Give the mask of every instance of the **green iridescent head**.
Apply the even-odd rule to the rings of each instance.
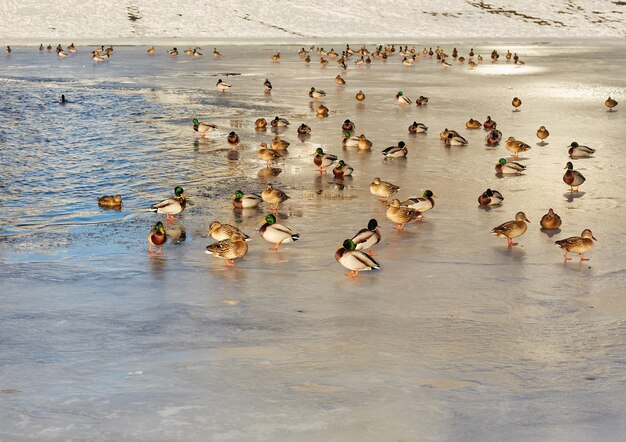
[[[433,196],[433,192],[431,190],[427,190],[423,193],[423,197],[428,198],[434,197]]]
[[[237,199],[241,199],[242,198],[244,194],[243,193],[241,190],[237,190],[234,194],[233,197]]]
[[[315,152],[316,152],[317,155],[323,155],[324,153],[322,148],[320,147],[318,148],[317,148]]]
[[[356,246],[354,242],[350,239],[347,239],[343,242],[342,247],[349,251],[354,251],[356,248]]]
[[[165,234],[165,231],[162,222],[161,223],[160,221],[156,223],[154,230],[162,234]]]
[[[275,223],[276,223],[276,219],[275,215],[271,214],[268,214],[265,218],[265,223],[271,225]]]
[[[176,186],[174,190],[176,196],[181,197],[183,196],[183,192],[184,192],[183,188],[179,186]]]
[[[195,118],[193,120],[193,124],[195,125],[199,125],[199,120]]]
[[[505,165],[507,163],[506,159],[502,158],[497,162],[501,165]]]

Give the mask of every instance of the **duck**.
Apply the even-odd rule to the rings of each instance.
[[[304,60],[305,64],[309,64],[311,61],[311,59],[309,55],[306,55],[306,56]]]
[[[167,235],[163,226],[162,222],[158,221],[155,226],[150,232],[147,237],[147,240],[149,244],[148,252],[151,254],[155,252],[153,247],[158,247],[157,255],[162,255],[162,246],[166,243],[167,239]]]
[[[61,50],[57,52],[57,55],[61,58],[66,58],[68,56],[67,53],[62,50]]]
[[[183,51],[184,56],[185,55],[192,55],[193,53],[193,49],[191,48],[189,48]]]
[[[315,87],[311,87],[309,92],[308,94],[311,99],[319,99],[325,96],[326,96],[326,92],[322,90],[316,90]]]
[[[266,78],[263,84],[264,85],[264,89],[265,93],[270,93],[273,87],[272,86],[271,82]]]
[[[320,60],[320,64],[324,67],[328,64],[328,60],[326,60],[326,59],[322,57]]]
[[[404,141],[400,141],[396,146],[392,146],[388,147],[382,151],[383,156],[387,157],[392,158],[406,157],[408,153],[408,150]]]
[[[587,179],[579,172],[573,169],[573,163],[568,161],[565,167],[567,170],[563,177],[563,181],[570,187],[570,192],[574,192],[574,186],[576,189],[577,194],[579,186],[583,184]]]
[[[450,130],[446,128],[445,127],[444,131],[440,132],[440,138],[442,141],[446,141],[447,140],[449,135],[451,134],[454,136],[460,136],[460,135],[457,131],[453,130]]]
[[[388,206],[386,213],[386,218],[397,225],[392,227],[397,230],[404,230],[404,225],[407,223],[417,219],[420,216],[420,212],[410,208],[402,206],[398,199],[394,199]]]
[[[397,193],[400,189],[400,187],[389,182],[381,180],[379,177],[376,177],[370,185],[370,192],[374,195],[378,197],[382,201],[387,201],[387,199]]]
[[[173,216],[181,213],[186,207],[186,199],[184,195],[184,191],[182,187],[176,186],[174,190],[175,196],[171,198],[166,199],[158,203],[153,205],[150,210],[153,212],[160,214],[166,214],[166,219],[169,221],[176,219]]]
[[[154,55],[155,53],[155,48],[154,46],[150,46],[152,47],[148,48],[147,53],[150,55]]]
[[[364,101],[366,97],[362,90],[360,90],[356,93],[355,98],[356,100],[360,102],[362,102]]]
[[[98,198],[98,205],[102,207],[109,208],[120,209],[123,203],[121,195],[109,195],[103,196]]]
[[[178,51],[176,47],[175,47],[172,49],[167,51],[168,55],[172,56],[176,56],[178,55]]]
[[[261,197],[266,203],[270,204],[271,210],[276,211],[278,210],[278,206],[289,198],[282,190],[273,187],[271,183],[266,186],[266,189],[262,192]]]
[[[502,204],[504,198],[500,192],[496,190],[488,189],[481,194],[478,198],[479,205],[484,206],[494,206]]]
[[[203,54],[202,53],[199,48],[197,48],[197,47],[193,49],[192,56],[195,57],[202,57]]]
[[[466,128],[471,129],[478,129],[483,126],[482,125],[480,122],[471,118],[466,123]]]
[[[373,257],[362,252],[356,249],[356,246],[352,239],[346,239],[336,252],[335,257],[336,261],[349,270],[351,271],[345,275],[357,279],[359,271],[366,271],[374,269],[380,269],[380,265],[375,261]]]
[[[587,158],[595,153],[595,149],[585,146],[580,145],[575,141],[570,144],[569,148],[568,153],[571,158]]]
[[[314,164],[317,166],[317,171],[321,173],[326,173],[328,167],[332,165],[337,159],[337,156],[333,154],[325,153],[321,147],[318,147],[315,152],[315,155],[313,159]]]
[[[428,104],[429,98],[424,96],[420,96],[419,98],[415,100],[416,105],[419,106],[423,106]]]
[[[238,228],[229,224],[223,224],[218,221],[213,221],[210,225],[208,231],[209,236],[218,241],[222,241],[227,239],[231,239],[234,235],[238,235],[242,237],[243,240],[248,241],[250,240],[249,236],[245,234]]]
[[[355,245],[356,250],[367,250],[367,254],[371,256],[376,256],[376,253],[372,252],[371,248],[380,242],[382,237],[380,232],[378,229],[378,223],[376,219],[370,219],[366,228],[359,230],[351,239]]]
[[[278,53],[272,55],[272,61],[276,62],[280,61],[281,57],[280,52],[276,52]]]
[[[221,58],[221,54],[215,47],[212,52],[212,55],[216,58]]]
[[[240,234],[236,233],[227,238],[206,246],[206,253],[225,260],[226,266],[235,266],[235,259],[244,257],[248,251],[248,246],[245,238]]]
[[[349,119],[347,119],[343,122],[342,127],[342,131],[350,131],[348,132],[354,131],[356,127],[354,123]]]
[[[276,116],[271,122],[271,126],[275,128],[280,127],[285,127],[289,126],[290,122],[286,119],[281,117]]]
[[[412,104],[412,102],[408,97],[404,96],[403,92],[402,91],[398,91],[398,92],[396,95],[396,100],[399,104],[403,105],[408,104]]]
[[[492,129],[489,133],[485,139],[485,141],[486,145],[491,146],[497,146],[500,142],[502,138],[502,132],[496,129]]]
[[[520,111],[519,107],[521,106],[522,102],[518,97],[514,97],[512,101],[512,104],[514,108],[514,112],[516,112]]]
[[[590,260],[584,257],[584,253],[590,250],[593,246],[593,241],[597,241],[590,229],[584,229],[580,236],[571,237],[561,240],[555,241],[556,245],[565,250],[564,257],[564,261],[568,261],[572,259],[568,257],[568,252],[576,253],[580,255],[580,262]]]
[[[233,200],[233,207],[240,209],[245,209],[254,208],[258,207],[262,200],[261,196],[253,193],[244,194],[241,190],[237,190],[231,197]]]
[[[204,136],[206,132],[214,131],[217,127],[216,125],[199,121],[196,117],[192,121],[193,123],[193,127],[194,131],[198,132],[201,136]]]
[[[351,176],[353,172],[354,169],[343,161],[344,160],[340,160],[337,164],[333,169],[333,175],[338,178],[342,178],[344,177]]]
[[[232,86],[232,85],[225,82],[221,79],[218,79],[217,83],[216,84],[217,89],[221,92],[223,92],[230,89]]]
[[[227,139],[228,143],[232,145],[238,144],[240,140],[238,135],[233,131],[231,131],[228,136]]]
[[[530,223],[523,211],[515,214],[515,220],[506,222],[492,229],[491,233],[498,237],[502,237],[507,238],[509,248],[510,247],[518,245],[518,243],[513,242],[512,239],[520,236],[524,234],[527,230],[527,226],[526,222]]]
[[[275,244],[275,247],[271,248],[270,250],[278,251],[279,244],[288,243],[296,241],[300,238],[299,234],[295,233],[289,228],[276,222],[276,217],[272,214],[268,214],[265,218],[263,223],[259,231],[259,235],[268,242]]]
[[[359,150],[367,150],[371,149],[372,145],[373,145],[371,141],[366,138],[364,134],[359,135],[359,140],[357,146]]]
[[[77,51],[77,49],[75,45],[73,44],[75,43],[71,43],[68,47],[68,50],[72,53],[76,53]]]
[[[337,75],[335,78],[335,82],[338,86],[342,86],[346,84],[345,80],[343,79],[341,75]]]
[[[618,105],[618,102],[609,96],[605,102],[605,106],[608,108],[609,112],[611,112],[615,109],[612,109]]]
[[[269,168],[271,162],[279,160],[283,156],[279,152],[273,149],[267,147],[267,143],[261,143],[260,147],[258,151],[258,158],[266,162],[267,168]]]
[[[503,158],[499,158],[501,159],[496,163],[495,168],[497,174],[520,174],[526,170],[526,166],[516,162],[510,162]]]
[[[287,150],[288,146],[289,147],[290,143],[286,141],[281,139],[279,136],[275,136],[272,140],[270,146],[273,149],[277,151],[282,151]]]
[[[467,69],[473,69],[477,67],[479,65],[471,59],[469,59],[468,64],[469,68]]]
[[[506,141],[506,146],[505,144],[506,149],[512,153],[514,158],[518,158],[520,152],[524,152],[530,149],[530,145],[518,140],[511,136]]]
[[[360,137],[356,136],[352,136],[350,132],[348,131],[344,131],[342,135],[343,135],[342,145],[345,147],[358,147],[360,139]]]
[[[264,130],[267,128],[267,122],[265,118],[260,118],[255,120],[255,129],[263,131]]]
[[[540,223],[541,227],[545,230],[554,230],[560,227],[562,222],[560,216],[554,212],[551,207],[546,214],[542,216]]]
[[[422,123],[417,123],[415,120],[408,128],[409,133],[413,134],[420,133],[425,133],[428,129],[429,128]]]
[[[445,144],[448,146],[463,146],[468,144],[468,141],[463,137],[459,135],[454,135],[453,133],[449,133],[447,139],[446,137]]]
[[[496,128],[497,123],[493,120],[492,120],[490,116],[488,116],[486,121],[483,124],[483,128],[486,130],[491,130]]]
[[[303,123],[298,127],[297,132],[300,135],[309,135],[311,132],[311,128],[307,125]]]
[[[540,139],[540,143],[538,143],[538,145],[543,146],[547,144],[544,140],[549,137],[549,131],[542,125],[537,131],[536,136]]]
[[[317,116],[320,117],[328,117],[329,111],[329,110],[326,106],[319,104],[321,105],[317,107],[315,111]]]
[[[421,214],[434,208],[435,202],[433,200],[437,198],[431,190],[425,190],[421,197],[411,197],[401,203],[401,207],[402,206],[408,207],[417,211]]]

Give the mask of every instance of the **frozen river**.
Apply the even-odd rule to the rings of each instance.
[[[0,440],[307,441],[618,441],[626,435],[626,280],[623,159],[626,93],[626,45],[574,47],[563,44],[473,46],[487,60],[494,47],[503,55],[497,65],[486,61],[473,71],[455,62],[448,70],[424,55],[413,67],[402,67],[399,56],[342,72],[334,61],[321,68],[315,55],[309,67],[296,55],[298,47],[220,47],[223,58],[217,61],[204,46],[204,58],[168,57],[163,46],[151,58],[144,47],[116,47],[111,61],[95,64],[84,47],[67,59],[19,46],[0,60]],[[269,180],[292,197],[279,210],[279,220],[302,236],[276,253],[256,233],[266,211],[234,212],[229,196],[237,190],[260,192]],[[385,216],[385,207],[369,193],[369,184],[376,175],[401,186],[402,200],[430,188],[439,198],[425,220],[397,233]],[[383,240],[375,249],[382,269],[350,280],[333,257],[338,245],[374,217],[380,222]],[[500,157],[510,158],[504,146],[486,147],[484,131],[464,129],[469,118],[485,121],[489,114],[505,137],[513,136],[533,146],[519,160],[529,168],[524,175],[498,178],[493,167]],[[235,224],[252,237],[249,254],[232,269],[205,253],[208,225],[214,220]],[[171,238],[160,257],[147,255],[146,235],[160,217],[148,211],[150,205],[171,195],[175,185],[183,186],[189,203],[180,220],[169,225]],[[255,151],[276,134],[254,131],[255,118],[287,117],[293,124],[279,135],[291,143],[287,157],[270,178]],[[354,177],[341,182],[315,172],[311,152],[320,145],[355,167]],[[571,141],[597,148],[594,158],[573,161],[587,179],[573,199],[562,179]],[[580,234],[587,227],[598,240],[585,262],[564,262],[554,240]],[[514,249],[488,232],[513,216],[523,210],[532,224]],[[348,118],[374,143],[371,153],[341,148],[341,123]],[[317,119],[307,93],[312,86],[326,91],[330,118]],[[551,237],[539,231],[539,219],[551,207],[564,219],[560,232]],[[456,129],[470,141],[467,147],[445,148],[438,138],[444,128]],[[506,197],[501,207],[478,209],[477,198],[488,186]],[[125,201],[121,212],[99,209],[97,196],[121,193]],[[404,139],[409,158],[383,161],[381,150]],[[408,97],[429,96],[429,105],[400,107],[393,97],[401,89]],[[191,118],[215,123],[219,129],[201,140],[192,129]],[[526,65],[517,67],[503,60],[507,48],[520,54]],[[543,124],[551,131],[547,146],[539,147],[535,132]],[[430,127],[427,133],[409,136],[407,128],[414,120]],[[309,140],[299,140],[295,130],[303,121],[313,128]],[[239,133],[242,142],[234,149],[225,140],[231,129]],[[610,95],[622,103],[610,114],[602,103]],[[234,85],[222,95],[214,86],[219,77]],[[522,112],[511,112],[513,96],[523,99]],[[273,81],[272,95],[262,92],[265,77]],[[348,85],[338,88],[333,79],[341,73]],[[360,88],[367,96],[361,105],[353,97]],[[470,45],[460,43],[455,45],[466,58]],[[278,49],[283,57],[279,64],[269,60]],[[64,106],[57,102],[62,93],[70,100]]]

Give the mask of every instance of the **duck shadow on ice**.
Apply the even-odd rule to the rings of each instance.
[[[556,235],[560,234],[562,230],[560,228],[547,230],[543,228],[541,228],[540,231],[545,234],[548,238],[551,238]]]
[[[571,203],[572,202],[576,199],[580,198],[585,195],[586,192],[582,191],[578,192],[573,192],[567,191],[567,192],[563,194],[563,195],[567,201]]]
[[[526,254],[525,250],[522,249],[521,246],[509,247],[501,245],[492,249],[503,257],[510,258],[511,261],[517,262],[521,262],[525,260]]]

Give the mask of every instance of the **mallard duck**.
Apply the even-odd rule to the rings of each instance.
[[[269,204],[270,204],[271,210],[276,211],[278,210],[278,206],[289,198],[282,190],[273,187],[272,184],[268,184],[265,190],[261,193],[262,200]]]
[[[183,54],[186,55],[191,55],[193,54],[193,50],[192,48],[188,48],[188,49],[183,51]]]
[[[355,98],[356,100],[360,102],[364,101],[366,97],[364,93],[360,90],[356,93]]]
[[[271,122],[271,126],[276,128],[277,127],[285,127],[289,126],[290,122],[286,119],[281,117],[276,116]]]
[[[516,162],[508,162],[505,158],[501,158],[495,166],[496,174],[520,174],[526,170],[526,166]]]
[[[595,153],[595,149],[585,146],[581,146],[575,141],[570,144],[569,148],[568,153],[571,158],[585,158],[589,157]]]
[[[437,198],[431,190],[425,190],[421,197],[411,197],[401,203],[401,206],[405,206],[417,211],[421,214],[434,208],[435,202],[433,200]]]
[[[335,177],[342,178],[347,176],[351,176],[353,172],[353,168],[347,164],[342,160],[340,160],[333,170],[333,173]]]
[[[280,52],[275,53],[277,54],[272,55],[272,61],[276,62],[280,61],[281,57]]]
[[[311,128],[307,125],[303,123],[298,127],[297,132],[300,135],[309,135],[311,132]]]
[[[538,143],[538,145],[543,146],[547,144],[544,140],[549,137],[549,131],[542,125],[537,131],[536,136],[540,139],[540,143]]]
[[[564,259],[566,261],[572,260],[568,256],[568,252],[577,253],[580,255],[580,261],[586,261],[590,259],[584,257],[584,253],[590,250],[593,246],[593,240],[598,241],[597,240],[589,229],[584,229],[580,237],[571,237],[561,240],[555,242],[555,244],[565,250]]]
[[[316,90],[315,87],[311,87],[309,92],[308,94],[310,98],[315,99],[319,99],[325,96],[326,96],[326,92],[322,90]]]
[[[494,120],[492,120],[490,116],[488,116],[486,121],[483,124],[483,128],[486,130],[491,130],[495,128],[497,124]]]
[[[204,136],[206,132],[214,131],[217,127],[216,125],[199,121],[198,119],[194,118],[193,121],[193,127],[194,131],[198,132],[201,136]]]
[[[396,95],[396,99],[398,103],[402,105],[409,104],[409,105],[413,103],[412,102],[408,97],[404,96],[403,92],[402,91],[398,91],[398,92]]]
[[[266,143],[261,143],[260,147],[258,151],[258,158],[266,162],[267,168],[269,168],[271,162],[279,160],[283,156],[279,152],[273,149],[268,148]]]
[[[424,106],[428,104],[429,98],[424,96],[420,96],[419,98],[415,100],[416,105],[419,106]]]
[[[614,110],[612,109],[618,105],[618,102],[610,97],[609,96],[605,102],[605,105],[611,113]]]
[[[232,85],[225,82],[221,79],[218,79],[217,83],[216,84],[217,89],[221,92],[223,92],[230,89],[232,86]]]
[[[166,214],[166,220],[174,220],[173,215],[176,215],[180,213],[185,209],[186,205],[186,197],[185,199],[183,188],[177,185],[174,190],[175,196],[171,198],[166,199],[158,203],[153,205],[150,210],[153,212],[160,214]]]
[[[250,240],[249,236],[245,234],[238,228],[229,224],[223,224],[218,221],[213,221],[210,225],[208,231],[209,236],[213,237],[216,241],[222,241],[227,239],[231,239],[235,235],[239,235],[246,241]]]
[[[378,224],[376,219],[371,219],[368,223],[367,228],[364,228],[358,231],[351,239],[355,245],[357,250],[367,250],[367,253],[371,256],[377,256],[370,248],[377,244],[381,241],[381,234],[378,228]]]
[[[307,55],[304,60],[305,64],[309,64],[311,61],[311,59],[309,55]]]
[[[176,56],[178,55],[178,51],[176,47],[175,47],[172,49],[167,51],[168,55],[172,56]]]
[[[109,195],[107,196],[103,196],[98,198],[98,205],[102,207],[120,209],[123,203],[121,195]]]
[[[212,50],[212,55],[216,58],[221,58],[221,54],[215,47],[213,51]]]
[[[563,181],[570,187],[570,192],[574,192],[574,186],[576,189],[577,194],[579,186],[583,184],[586,180],[584,176],[579,172],[573,169],[573,163],[568,161],[565,167],[567,170],[563,177]]]
[[[320,64],[324,67],[328,64],[328,60],[326,60],[326,59],[322,57],[320,60]]]
[[[396,146],[392,146],[388,147],[382,151],[383,156],[393,158],[406,157],[408,153],[408,150],[404,141],[400,141]]]
[[[332,58],[336,58],[338,55],[338,53],[331,48],[331,51],[327,54]]]
[[[491,233],[499,237],[503,237],[507,238],[509,248],[510,247],[518,245],[518,243],[513,242],[512,239],[518,237],[522,235],[526,232],[527,228],[526,222],[530,223],[526,216],[523,212],[518,212],[515,216],[515,220],[506,222],[492,229]]]
[[[267,93],[271,92],[272,88],[272,85],[270,81],[266,78],[263,84],[264,86],[264,91]]]
[[[545,230],[554,230],[560,227],[562,222],[560,216],[554,212],[552,208],[550,208],[547,214],[542,217],[540,223],[541,227]]]
[[[232,145],[238,144],[240,140],[238,135],[233,131],[231,131],[228,136],[227,139],[228,143]]]
[[[167,240],[167,236],[164,228],[162,222],[158,221],[147,237],[149,245],[148,253],[153,253],[154,251],[152,247],[156,247],[160,248],[156,252],[157,256],[162,254],[162,247]]]
[[[482,125],[480,122],[471,118],[466,123],[466,128],[471,129],[478,129],[483,126]]]
[[[365,271],[375,269],[379,269],[380,265],[370,256],[356,249],[355,243],[350,239],[346,239],[336,252],[335,257],[336,261],[346,268],[352,271],[346,274],[346,275],[353,278],[358,278],[359,271]]]
[[[266,118],[260,118],[255,121],[255,126],[256,130],[265,130],[267,127],[267,121],[264,119]]]
[[[478,201],[481,206],[493,206],[501,204],[503,202],[504,198],[501,193],[496,190],[488,189],[478,197]]]
[[[370,192],[374,195],[378,197],[382,201],[387,201],[387,199],[397,193],[400,189],[400,187],[389,182],[381,180],[380,178],[376,177],[370,185]]]
[[[429,128],[422,123],[418,123],[414,121],[408,128],[409,133],[415,134],[418,133],[425,133],[428,129]]]
[[[530,145],[527,144],[521,141],[517,140],[513,137],[509,137],[506,141],[506,146],[505,144],[506,149],[512,153],[514,158],[518,158],[520,152],[524,152],[530,149]]]
[[[477,67],[479,65],[471,59],[468,62],[469,69],[473,69]]]
[[[206,248],[206,253],[225,260],[226,266],[235,266],[235,261],[233,260],[244,257],[248,251],[248,246],[246,240],[242,235],[236,233],[228,238],[209,245]]]
[[[75,47],[74,43],[72,43],[68,46],[68,50],[72,53],[76,53],[77,51],[76,47]]]
[[[343,122],[342,127],[342,131],[350,131],[348,132],[354,131],[356,127],[354,123],[349,119],[347,119]]]
[[[420,216],[420,212],[413,209],[407,207],[403,207],[398,199],[394,199],[388,206],[386,213],[387,219],[396,224],[393,228],[397,230],[404,230],[404,225],[416,219]]]
[[[66,58],[68,56],[67,53],[62,50],[61,50],[57,52],[57,55],[61,58]]]
[[[447,139],[446,137],[445,144],[448,146],[460,146],[467,145],[468,141],[463,137],[459,135],[454,135],[453,133],[449,133]]]
[[[358,140],[357,146],[359,150],[367,150],[371,149],[372,145],[373,145],[371,141],[366,138],[364,134],[359,135],[359,142]]]
[[[408,67],[414,66],[413,65],[415,61],[412,57],[404,57],[402,61],[402,65]]]
[[[454,130],[450,130],[446,128],[445,127],[444,131],[440,132],[440,138],[442,141],[446,141],[447,140],[449,135],[451,134],[454,136],[460,136],[460,134]]]
[[[333,154],[325,153],[321,147],[316,149],[314,158],[313,159],[314,164],[317,166],[317,171],[321,173],[326,173],[326,169],[331,165],[337,160],[337,156]]]
[[[147,51],[148,54],[150,55],[154,55],[155,51],[155,47],[153,46],[151,46]]]
[[[319,104],[321,105],[317,107],[315,111],[317,116],[320,117],[328,117],[329,111],[329,110],[326,106]]]
[[[519,97],[514,97],[512,101],[512,104],[514,108],[513,112],[518,112],[520,107],[522,103],[521,99],[517,98]]]
[[[341,134],[343,135],[342,144],[345,147],[358,147],[360,139],[360,137],[356,136],[352,136],[350,132],[349,131],[345,131]]]
[[[277,251],[280,244],[296,241],[299,239],[300,235],[294,232],[287,227],[276,222],[276,217],[272,214],[268,214],[265,218],[263,224],[259,230],[259,235],[268,242],[275,244],[275,247],[270,249]]]
[[[244,194],[241,190],[237,190],[231,197],[233,200],[233,207],[241,209],[256,208],[262,201],[261,196],[256,194]]]
[[[465,60],[465,57],[462,56],[458,58],[458,62],[461,64],[464,64]]]
[[[505,57],[506,57],[507,62],[511,60],[512,55],[510,51],[507,48],[507,52]]]
[[[272,140],[270,145],[272,149],[279,151],[285,151],[289,147],[290,143],[286,141],[281,139],[279,136],[275,136]]]
[[[502,132],[496,129],[492,129],[489,133],[485,139],[485,141],[486,145],[491,146],[497,146],[500,142],[502,138]]]
[[[192,54],[193,57],[202,57],[203,54],[202,53],[199,48],[194,48]]]

